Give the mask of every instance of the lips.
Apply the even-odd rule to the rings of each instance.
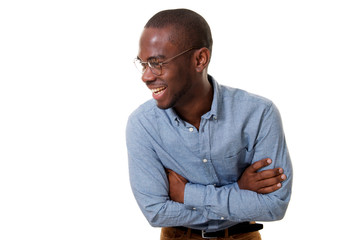
[[[157,85],[159,86],[153,86],[150,88],[149,86],[150,91],[151,89],[152,95],[152,96],[157,102],[162,101],[164,100],[166,89],[167,91],[167,87],[165,86],[161,86]]]
[[[159,95],[163,92],[165,92],[163,91],[167,88],[165,87],[161,87],[152,89],[151,90],[154,95]]]

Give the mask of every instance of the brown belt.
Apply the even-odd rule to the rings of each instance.
[[[206,239],[216,238],[221,237],[226,237],[226,231],[228,231],[228,236],[231,236],[236,234],[252,232],[257,231],[263,229],[263,224],[253,223],[248,222],[244,222],[235,225],[227,229],[222,230],[214,232],[207,232],[203,230],[190,229],[192,234],[193,233],[199,235],[203,238]],[[177,228],[186,231],[189,229],[185,227],[175,227]]]

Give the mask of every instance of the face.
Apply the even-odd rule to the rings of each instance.
[[[162,109],[165,109],[178,106],[182,104],[188,104],[191,98],[191,92],[194,80],[193,79],[194,70],[192,66],[192,58],[191,58],[193,51],[190,51],[182,55],[167,63],[162,66],[162,74],[158,76],[152,73],[148,66],[142,77],[142,79],[146,84],[148,88],[152,91],[152,96],[157,102],[157,106]],[[171,32],[171,28],[145,28],[140,39],[140,45],[138,57],[143,61],[147,61],[153,59],[155,59],[161,62],[178,54],[187,49],[181,49],[169,41]]]

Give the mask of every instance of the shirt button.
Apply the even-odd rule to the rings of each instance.
[[[224,220],[224,217],[219,218],[222,220]]]
[[[193,132],[194,130],[191,126],[189,129],[190,132]]]
[[[215,116],[212,118],[215,120],[217,120],[217,117]]]
[[[191,209],[196,210],[195,206],[194,208]]]
[[[207,163],[209,161],[207,159],[203,159],[203,163]]]

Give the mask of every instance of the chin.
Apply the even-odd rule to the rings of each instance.
[[[164,106],[157,104],[157,107],[160,109],[165,110],[169,108],[169,107]]]
[[[171,106],[157,104],[157,107],[160,109],[165,110],[171,108]]]
[[[174,107],[175,103],[176,102],[172,102],[165,104],[167,103],[161,103],[157,102],[157,107],[164,110]]]

